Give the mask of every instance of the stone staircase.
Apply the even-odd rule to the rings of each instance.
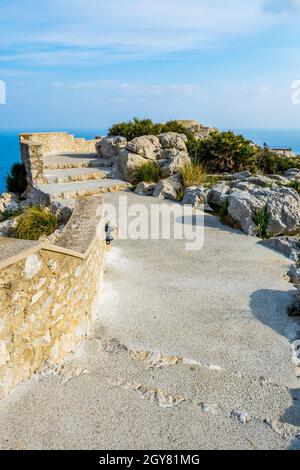
[[[114,192],[128,188],[129,184],[122,180],[114,178],[112,168],[113,164],[112,160],[98,158],[96,154],[90,153],[63,153],[61,154],[50,154],[43,156],[44,173],[45,183],[39,184],[36,187],[45,194],[49,196],[51,200],[73,200],[80,196],[93,195],[108,192]]]

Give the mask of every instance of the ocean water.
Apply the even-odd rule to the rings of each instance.
[[[266,143],[271,147],[291,147],[296,154],[300,154],[300,130],[286,130],[282,131],[278,130],[266,130],[234,129],[232,130],[236,133],[241,133],[247,138],[260,145]],[[13,163],[20,161],[20,148],[19,144],[18,131],[0,131],[0,195],[5,189],[5,178]],[[83,137],[87,139],[92,139],[97,135],[106,135],[106,130],[71,130],[73,129],[67,131],[75,135],[77,137]]]

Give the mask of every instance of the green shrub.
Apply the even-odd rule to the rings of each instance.
[[[109,130],[109,136],[118,135],[125,137],[129,141],[136,137],[148,135],[159,135],[162,131],[162,125],[153,123],[151,119],[142,119],[134,118],[132,121],[118,123],[112,126]]]
[[[181,173],[183,184],[185,188],[193,186],[196,186],[204,184],[206,180],[206,170],[201,166],[196,164],[190,163],[186,163],[181,169]]]
[[[143,164],[135,170],[132,176],[132,181],[133,185],[137,185],[141,182],[152,183],[157,183],[162,177],[161,170],[158,164],[150,161],[144,164]]]
[[[25,165],[20,163],[15,163],[12,167],[10,172],[11,173],[7,175],[6,179],[6,183],[7,191],[10,192],[14,193],[20,196],[21,195],[23,194],[27,187],[27,183]]]
[[[300,194],[300,181],[293,181],[290,185],[291,188],[298,192],[299,196]]]
[[[137,137],[148,135],[157,135],[168,132],[175,132],[181,134],[185,134],[189,140],[194,140],[193,135],[182,125],[175,121],[169,121],[164,124],[162,123],[155,123],[150,119],[143,119],[133,118],[134,119],[127,122],[117,123],[110,128],[108,132],[109,136],[119,135],[125,137],[129,141]]]
[[[268,229],[269,221],[270,217],[266,205],[265,207],[259,210],[253,215],[252,219],[255,224],[256,224],[258,231],[258,235],[259,237],[264,239],[269,237]]]
[[[256,156],[257,160],[257,164],[260,171],[265,174],[280,174],[285,173],[288,169],[293,168],[300,168],[300,159],[296,158],[289,158],[281,157],[277,155],[273,152],[265,145],[264,147],[258,150]]]
[[[37,240],[41,237],[50,235],[57,229],[58,225],[58,221],[57,217],[53,214],[49,208],[41,206],[35,206],[29,208],[21,215],[16,228],[15,232],[17,238],[22,239],[33,240]]]
[[[190,155],[195,163],[204,165],[208,171],[215,172],[227,172],[231,173],[235,172],[248,171],[254,172],[257,171],[256,148],[251,142],[240,135],[235,135],[232,131],[222,132],[212,131],[209,138],[191,143],[189,146]]]

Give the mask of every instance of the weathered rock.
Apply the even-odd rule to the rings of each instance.
[[[296,262],[297,262],[300,255],[300,246],[297,237],[287,237],[283,236],[281,237],[273,237],[268,239],[264,241],[264,245],[265,244],[277,250],[286,256],[290,259]]]
[[[150,196],[152,196],[156,185],[155,183],[148,183],[142,182],[138,184],[135,191],[135,194],[143,196],[145,195]]]
[[[170,132],[159,135],[159,139],[162,147],[164,149],[170,149],[174,148],[180,151],[182,151],[187,152],[186,141],[187,143],[187,138],[185,134],[180,134],[173,132]]]
[[[159,197],[157,198],[164,199],[177,200],[178,198],[179,193],[182,189],[182,180],[180,175],[174,175],[172,176],[159,182],[155,187],[153,194],[154,197]]]
[[[289,179],[284,176],[280,175],[268,175],[268,177],[271,181],[272,180],[279,185],[284,185],[289,186],[291,182]]]
[[[186,128],[189,132],[193,134],[195,138],[201,139],[205,139],[209,137],[210,133],[213,131],[217,131],[217,129],[208,127],[203,125],[197,121],[195,120],[177,120],[176,122],[180,125]]]
[[[169,160],[165,160],[163,161],[163,165],[161,168],[162,176],[164,177],[168,177],[173,175],[179,172],[182,167],[186,164],[192,163],[191,162],[191,160],[187,152],[181,151],[183,152],[175,151],[173,156]]]
[[[127,144],[126,148],[129,152],[137,154],[147,159],[152,160],[158,160],[161,156],[161,147],[159,138],[155,136],[147,135],[149,136],[144,136],[135,138],[129,142]]]
[[[300,181],[300,170],[296,168],[292,168],[290,169],[283,175],[291,181]]]
[[[271,187],[274,183],[274,181],[270,178],[263,175],[259,175],[255,176],[252,176],[246,179],[246,182],[252,184],[256,186],[263,187]]]
[[[253,215],[259,210],[266,206],[269,216],[268,231],[270,235],[276,236],[282,234],[292,234],[300,230],[300,198],[295,190],[288,188],[283,188],[269,189],[258,188],[249,192],[236,190],[231,193],[228,199],[229,203],[228,210],[229,214],[239,223],[244,231],[251,235],[255,233],[253,220]]]
[[[19,208],[19,203],[17,197],[12,193],[2,193],[0,196],[0,213],[5,211],[9,211],[13,212],[18,210]]]
[[[117,159],[117,167],[121,177],[125,180],[131,182],[135,171],[138,167],[148,162],[148,160],[137,154],[130,152],[126,149],[119,150],[119,155]]]
[[[261,202],[254,197],[248,192],[244,191],[233,191],[228,198],[228,212],[231,217],[237,222],[238,222],[244,232],[248,234],[253,236],[257,234],[257,228],[255,224],[252,219],[253,218],[253,214],[264,206],[263,202]]]
[[[16,218],[12,218],[0,223],[0,237],[13,237],[15,232],[15,229],[17,225],[18,221],[18,217],[14,217]]]
[[[243,171],[245,172],[234,173],[233,176],[235,179],[239,180],[243,180],[248,178],[251,177],[251,173],[247,171]]]
[[[195,208],[199,206],[201,204],[205,203],[206,197],[206,191],[204,187],[198,186],[194,186],[186,189],[182,203],[184,205],[191,205]]]
[[[300,267],[299,267],[295,265],[290,268],[289,273],[288,273],[292,283],[298,286],[300,286]]]
[[[117,158],[118,156],[119,149],[121,149],[125,148],[127,143],[127,139],[123,137],[119,136],[114,136],[112,137],[106,137],[102,139],[96,144],[97,154],[99,158],[109,159],[113,160]]]
[[[207,203],[216,206],[224,206],[228,202],[228,198],[230,193],[230,189],[231,189],[226,183],[222,182],[210,189],[210,190],[207,194]]]
[[[256,187],[255,185],[246,181],[239,180],[237,181],[233,181],[231,184],[231,186],[235,189],[237,189],[243,191],[250,191],[255,189]]]

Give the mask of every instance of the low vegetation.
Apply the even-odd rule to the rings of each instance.
[[[135,186],[141,182],[151,183],[155,183],[159,182],[162,177],[161,170],[158,164],[150,161],[146,163],[137,168],[132,176],[132,184]]]
[[[41,206],[35,206],[27,209],[19,218],[17,226],[15,230],[16,237],[20,239],[35,240],[39,240],[43,236],[49,236],[57,229],[58,225],[58,221],[57,217],[53,214],[49,208]]]
[[[204,168],[200,165],[192,163],[187,163],[181,168],[181,173],[183,184],[185,188],[193,186],[198,186],[203,184],[206,182],[207,174],[205,168]]]
[[[167,132],[173,132],[186,134],[188,138],[192,138],[192,135],[186,128],[175,121],[169,121],[165,124],[159,123],[155,123],[150,119],[141,119],[135,118],[127,122],[118,123],[112,126],[109,130],[109,136],[119,135],[125,137],[129,141],[137,137],[148,135],[158,135]]]
[[[290,185],[291,188],[294,189],[300,196],[300,181],[293,181]]]
[[[208,171],[213,173],[224,172],[232,173],[234,172],[249,171],[253,172],[257,171],[256,148],[250,141],[246,139],[241,135],[236,136],[232,131],[224,132],[213,131],[208,139],[197,141],[190,146],[189,149],[190,154],[194,162],[205,166]]]
[[[27,187],[26,171],[25,168],[24,164],[19,163],[15,163],[12,167],[10,172],[11,173],[7,175],[6,179],[6,183],[7,191],[10,192],[14,193],[20,196],[24,193]]]
[[[268,228],[270,216],[269,215],[267,207],[266,206],[261,209],[255,212],[252,219],[255,224],[256,224],[258,232],[258,236],[261,238],[265,239],[269,237]]]

